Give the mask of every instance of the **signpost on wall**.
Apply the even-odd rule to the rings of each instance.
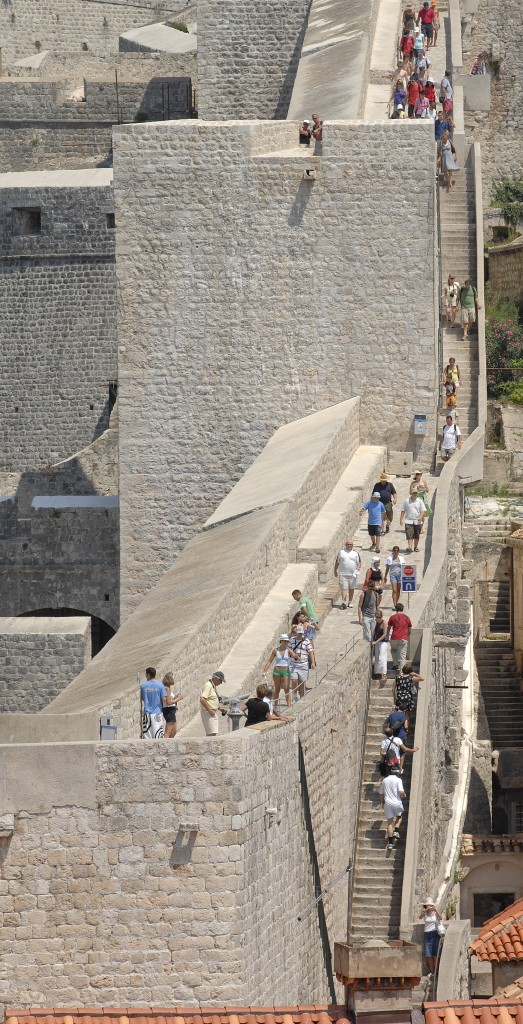
[[[407,593],[408,607],[410,607],[410,592],[415,593],[417,589],[416,572],[416,566],[411,564],[405,564],[402,569],[402,573],[401,588],[403,593]]]

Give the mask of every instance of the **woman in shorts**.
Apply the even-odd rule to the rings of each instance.
[[[290,678],[291,674],[290,670],[291,662],[297,661],[292,651],[288,634],[282,634],[280,637],[279,645],[273,649],[265,666],[263,672],[264,676],[267,672],[274,661],[272,673],[274,685],[274,700],[277,705],[281,687],[283,686],[287,706],[291,707]]]
[[[163,716],[165,720],[165,725],[164,738],[174,738],[177,730],[176,720],[177,708],[178,702],[182,699],[182,695],[179,693],[173,696],[174,677],[172,672],[168,672],[164,677],[162,681],[167,691],[167,697],[165,706],[163,708]]]
[[[386,561],[385,574],[383,584],[385,586],[388,578],[390,579],[392,594],[393,607],[395,608],[400,599],[402,569],[405,564],[405,559],[401,556],[399,546],[395,545],[392,550]]]
[[[452,327],[455,327],[456,316],[458,308],[458,301],[460,289],[460,284],[455,279],[453,275],[449,275],[447,282],[443,289],[442,297],[444,302],[445,310],[448,324]]]

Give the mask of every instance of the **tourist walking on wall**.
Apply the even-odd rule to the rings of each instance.
[[[394,844],[394,840],[400,837],[399,829],[401,825],[404,808],[402,801],[406,796],[403,787],[401,779],[397,774],[391,774],[382,779],[379,790],[381,807],[385,810],[385,814],[387,821],[387,849],[392,851]]]
[[[385,508],[387,521],[385,529],[385,533],[389,533],[390,525],[393,521],[393,508],[397,501],[397,493],[394,485],[390,482],[386,473],[382,473],[378,482],[372,488],[372,493],[379,493],[381,501]]]
[[[174,677],[172,672],[167,672],[162,681],[166,691],[166,700],[163,709],[163,716],[165,720],[165,738],[174,738],[177,730],[176,720],[177,706],[179,701],[183,699],[180,692],[173,696]]]
[[[361,559],[359,553],[354,548],[352,540],[346,540],[345,545],[339,552],[335,560],[334,575],[339,578],[339,583],[341,594],[341,608],[344,610],[353,606],[354,593],[357,583],[359,573],[361,569]]]
[[[448,461],[451,457],[455,450],[461,448],[462,438],[460,429],[454,421],[451,415],[447,415],[446,420],[441,437],[440,448],[444,461]]]
[[[426,517],[432,516],[433,512],[429,502],[429,489],[427,484],[423,478],[421,470],[415,470],[414,477],[410,489],[412,494],[413,492],[423,503]],[[423,523],[421,532],[423,532]]]
[[[447,129],[443,134],[440,141],[440,153],[439,157],[440,161],[440,168],[449,192],[455,183],[452,176],[453,172],[459,170],[456,158],[456,150],[451,140]]]
[[[167,698],[167,692],[163,683],[156,679],[156,669],[149,666],[146,670],[146,681],[140,685],[140,693],[142,708],[142,738],[156,740],[164,737],[164,726],[163,707]]]
[[[417,552],[419,549],[419,539],[424,520],[425,508],[423,501],[411,492],[403,504],[400,515],[400,526],[405,526],[405,532],[407,543],[407,550]]]
[[[374,581],[374,587],[377,597],[377,604],[378,608],[381,601],[383,589],[382,585],[383,579],[380,560],[380,556],[374,556],[371,560],[371,565],[366,573],[363,585],[363,590],[367,589],[370,580]]]
[[[446,315],[448,324],[453,328],[455,325],[459,299],[460,285],[456,280],[453,275],[449,275],[447,282],[443,289],[442,297],[444,302]],[[441,136],[446,131],[448,126],[441,130]],[[444,380],[446,375],[445,373]]]
[[[471,284],[470,279],[466,278],[464,285],[460,290],[459,300],[461,309],[461,317],[463,328],[463,339],[468,337],[471,325],[475,323],[476,319],[476,310],[481,307],[478,298],[476,288]]]
[[[424,924],[424,955],[427,960],[430,978],[435,972],[436,961],[439,949],[440,941],[439,929],[442,925],[442,918],[434,903],[434,900],[429,895],[426,900],[423,906],[423,910],[420,916],[423,920]]]
[[[419,747],[408,748],[403,740],[398,736],[392,734],[387,736],[381,741],[380,748],[380,754],[383,765],[381,771],[384,776],[392,771],[403,773],[404,763],[406,753],[412,754],[418,751]]]
[[[416,707],[419,685],[424,678],[414,671],[411,662],[406,662],[403,666],[400,673],[396,676],[393,688],[393,698],[396,707],[409,714],[414,713]]]
[[[285,634],[281,634],[278,646],[273,649],[263,670],[263,674],[265,675],[274,661],[274,664],[272,673],[275,691],[275,701],[278,702],[281,687],[283,686],[287,706],[291,707],[290,680],[291,671],[290,673],[291,664],[295,659],[291,648],[289,635]]]
[[[313,645],[306,635],[304,626],[298,625],[295,636],[290,638],[290,646],[294,656],[295,661],[291,664],[291,679],[293,694],[297,691],[300,697],[304,697],[306,685],[309,675],[309,670],[316,668],[315,655]]]
[[[373,674],[379,677],[379,682],[385,682],[387,679],[387,633],[386,626],[383,614],[381,610],[377,608],[372,642],[374,654],[373,669]]]
[[[296,602],[298,602],[300,611],[305,611],[309,618],[315,621],[318,621],[318,619],[314,605],[311,599],[303,595],[299,588],[292,591],[292,596]]]
[[[424,0],[424,2],[418,13],[418,16],[425,36],[427,48],[432,45],[433,35],[433,26],[435,18],[435,12],[429,0]]]
[[[360,510],[360,517],[366,510],[368,513],[368,532],[372,542],[370,550],[380,551],[380,538],[386,524],[386,512],[385,507],[381,501],[379,491],[374,491],[370,500],[363,504]]]
[[[390,642],[393,665],[395,670],[400,671],[405,663],[410,635],[412,627],[412,623],[408,615],[404,614],[404,607],[401,602],[396,604],[396,609],[393,615],[391,615],[388,621],[388,633]]]
[[[200,710],[202,722],[207,736],[214,736],[218,734],[218,711],[223,715],[227,714],[227,709],[220,704],[217,688],[225,682],[224,674],[220,671],[216,671],[206,683],[202,691],[200,698]]]
[[[384,587],[387,582],[388,577],[391,583],[393,607],[396,609],[400,597],[402,570],[405,560],[401,554],[399,546],[395,545],[392,550],[391,554],[387,557],[384,580]]]
[[[370,643],[372,642],[376,622],[377,598],[374,581],[370,579],[366,590],[362,590],[359,600],[358,607],[358,620],[363,629],[363,639]]]
[[[448,376],[451,376],[458,389],[460,387],[462,382],[460,369],[456,362],[455,357],[450,357],[447,365],[443,371],[443,381],[445,382]]]

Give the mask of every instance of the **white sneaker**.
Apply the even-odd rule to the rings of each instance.
[[[348,608],[352,608],[353,606],[353,602],[349,602],[347,606]]]

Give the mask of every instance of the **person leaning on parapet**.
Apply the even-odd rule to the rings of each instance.
[[[323,122],[317,114],[312,114],[313,127],[312,130],[312,135],[316,142],[322,142]]]
[[[353,607],[353,603],[354,593],[361,567],[361,559],[359,553],[353,549],[353,541],[348,539],[345,543],[345,546],[339,552],[336,558],[334,568],[334,573],[335,577],[339,577],[339,583],[341,594],[341,609],[344,610],[348,607]]]
[[[266,721],[281,721],[288,724],[294,720],[289,717],[285,718],[278,713],[271,709],[269,702],[265,699],[267,695],[267,684],[260,684],[256,689],[256,696],[248,699],[242,709],[246,714],[246,727],[264,723]]]
[[[366,511],[368,512],[368,533],[371,538],[371,546],[370,550],[380,551],[380,538],[386,523],[386,510],[380,498],[380,492],[374,491],[370,500],[363,504],[359,512],[360,516]]]
[[[376,612],[378,606],[374,580],[370,580],[367,585],[367,590],[362,590],[358,604],[358,620],[363,629],[363,639],[370,643],[372,642],[376,623]]]
[[[164,723],[163,708],[167,701],[167,691],[163,683],[156,679],[156,669],[149,666],[146,670],[146,681],[140,685],[140,694],[142,705],[142,738],[156,740],[164,737]]]
[[[305,118],[299,130],[299,145],[305,145],[310,146],[311,142],[311,138],[312,134],[310,126],[310,121]]]
[[[393,507],[397,502],[397,493],[395,487],[389,480],[387,474],[383,471],[378,482],[374,484],[372,491],[380,494],[380,499],[385,508],[386,514],[387,524],[385,529],[385,533],[389,533],[390,525],[393,521]]]
[[[440,449],[444,461],[448,461],[451,457],[456,448],[460,449],[462,442],[461,430],[453,420],[452,415],[447,415],[440,442]]]
[[[203,725],[207,736],[214,736],[218,734],[218,711],[223,715],[227,714],[227,709],[220,704],[217,687],[226,681],[224,675],[221,671],[213,672],[211,679],[207,681],[202,691],[200,698],[200,710]]]

